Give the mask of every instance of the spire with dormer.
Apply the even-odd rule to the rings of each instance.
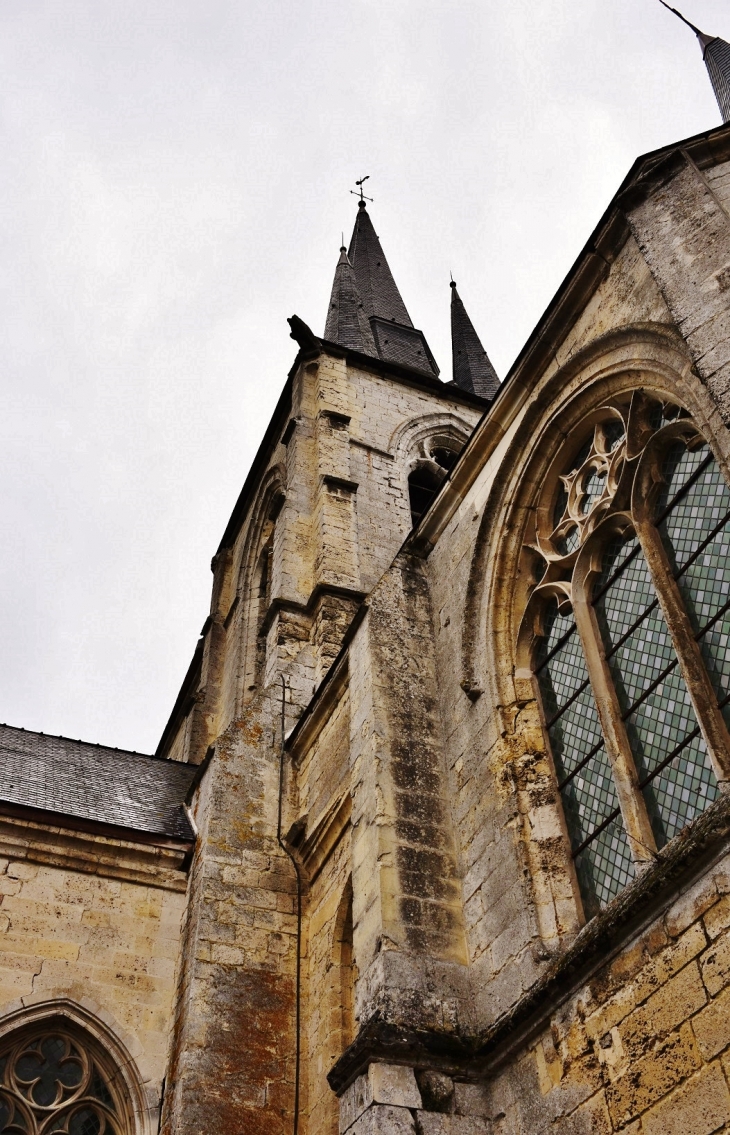
[[[453,378],[454,384],[461,389],[491,401],[496,395],[499,385],[499,379],[459,296],[456,284],[452,279],[450,286],[452,291],[451,298],[451,319]]]
[[[324,335],[327,340],[368,355],[378,355],[367,315],[357,286],[354,268],[343,245],[340,250],[340,258],[336,269]]]
[[[367,210],[365,199],[361,198],[348,253],[342,248],[337,267],[325,332],[325,339],[393,364],[406,367],[437,378],[439,370],[422,332],[414,327],[396,284]],[[361,306],[356,308],[356,296]]]
[[[659,1],[672,12],[694,32],[699,40],[705,62],[722,117],[724,122],[730,121],[730,44],[718,37],[712,37],[702,32],[681,14],[677,9],[672,7],[664,0]]]

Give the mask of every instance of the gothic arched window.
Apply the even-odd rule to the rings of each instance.
[[[10,1034],[0,1046],[0,1132],[14,1135],[130,1135],[129,1105],[120,1083],[121,1078],[106,1052],[80,1029],[68,1026],[60,1020],[52,1020],[42,1025],[18,1030]]]
[[[591,414],[563,448],[545,481],[529,546],[539,558],[541,578],[530,599],[522,634],[529,636],[531,658],[586,916],[590,917],[616,895],[670,839],[714,800],[730,767],[730,489],[707,442],[683,409],[636,391],[629,402],[617,402]]]
[[[416,526],[437,494],[448,472],[452,469],[456,462],[463,444],[451,435],[437,435],[422,443],[422,454],[408,476],[409,499],[412,524]]]

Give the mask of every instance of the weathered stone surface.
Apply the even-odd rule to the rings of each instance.
[[[491,1135],[491,1124],[484,1118],[442,1114],[422,1111],[416,1111],[415,1116],[415,1121],[417,1135]]]
[[[357,1119],[355,1123],[348,1131],[346,1135],[416,1135],[416,1131],[414,1119],[410,1110],[393,1106],[373,1105]]]
[[[201,765],[190,807],[199,833],[191,863],[178,849],[54,831],[40,821],[0,822],[0,989],[7,1014],[58,999],[94,1002],[96,1018],[124,1042],[144,1088],[146,1128],[157,1131],[157,1104],[166,1071],[163,1135],[290,1135],[298,1099],[299,1135],[424,1135],[708,1135],[730,1124],[730,807],[726,793],[658,850],[621,706],[614,705],[605,641],[594,638],[589,587],[602,562],[609,507],[617,530],[638,532],[649,560],[655,534],[652,494],[665,474],[649,461],[657,420],[706,437],[724,473],[730,472],[730,127],[640,162],[488,411],[455,389],[319,343],[294,322],[302,347],[257,462],[216,555],[210,617],[161,746],[161,755]],[[550,753],[534,674],[536,642],[546,633],[541,591],[575,616],[606,741],[616,791],[637,860],[635,877],[600,913],[575,865],[558,752]],[[727,780],[729,741],[661,548],[654,548],[658,601],[675,640],[713,765]],[[598,470],[572,466],[585,444],[608,461],[606,427],[620,415],[626,428],[593,513],[585,489]],[[412,537],[408,473],[427,468],[444,487]],[[584,550],[560,556],[554,525],[562,477]]]
[[[706,1067],[687,1083],[651,1109],[642,1119],[642,1127],[645,1135],[706,1135],[724,1128],[730,1120],[730,1095],[720,1063],[716,1062]]]

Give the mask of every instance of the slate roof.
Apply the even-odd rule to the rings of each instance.
[[[499,379],[459,296],[456,285],[452,280],[451,287],[451,318],[453,381],[460,388],[489,400],[493,399],[499,387]]]
[[[377,357],[377,352],[370,325],[356,281],[354,268],[343,245],[340,251],[340,257],[335,274],[325,330],[325,338],[344,347]]]
[[[364,201],[360,201],[349,250],[342,249],[335,276],[324,336],[326,340],[400,366],[405,366],[436,378],[440,372],[422,332],[414,327],[393,277]]]
[[[348,252],[348,257],[354,268],[358,286],[367,315],[395,321],[408,327],[413,326],[388,264],[364,202],[358,202],[358,211]]]
[[[182,806],[188,789],[197,771],[196,766],[136,753],[0,725],[0,803],[43,810],[60,816],[115,826],[157,836],[192,842],[195,837]]]

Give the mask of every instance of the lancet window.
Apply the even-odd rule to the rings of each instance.
[[[585,913],[590,918],[653,860],[657,851],[715,800],[730,769],[730,490],[710,445],[681,407],[637,391],[628,402],[617,402],[593,413],[563,448],[546,479],[528,544],[538,559],[540,580],[533,592],[523,626],[531,642],[531,665],[539,695]]]
[[[59,1022],[13,1033],[0,1049],[0,1131],[9,1135],[131,1135],[127,1102],[120,1090],[118,1073],[105,1053],[79,1030],[69,1031]]]

